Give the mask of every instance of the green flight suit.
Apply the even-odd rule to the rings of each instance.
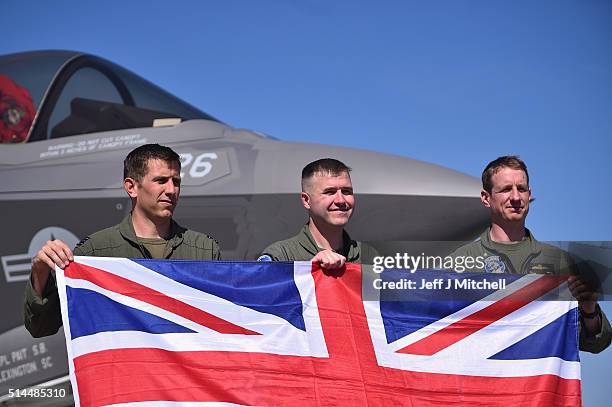
[[[273,243],[266,247],[257,260],[280,261],[309,261],[319,252],[323,250],[318,246],[309,229],[308,224],[306,224],[297,235],[291,238]],[[343,231],[343,240],[344,246],[338,253],[346,257],[346,262],[353,263],[357,263],[372,264],[372,258],[378,255],[374,248],[366,244],[352,240],[346,231]]]
[[[481,271],[497,273],[530,274],[530,273],[541,274],[562,275],[567,274],[578,275],[576,266],[568,253],[554,246],[538,242],[529,230],[526,230],[526,235],[521,242],[510,244],[499,243],[491,240],[489,227],[480,237],[480,239],[458,248],[450,256],[455,258],[468,256],[474,258],[482,256],[484,260],[484,269],[478,268],[466,270],[473,272]],[[610,345],[612,338],[612,328],[609,321],[604,313],[600,311],[602,330],[594,336],[587,336],[582,328],[579,340],[580,350],[598,354]]]
[[[132,224],[131,213],[120,224],[97,232],[87,237],[77,244],[72,253],[76,256],[116,257],[135,258],[152,258],[151,254],[137,238]],[[41,298],[34,289],[30,278],[26,286],[24,304],[24,322],[27,329],[33,337],[40,337],[55,334],[62,324],[59,299],[56,282],[53,274],[50,274]],[[203,260],[220,260],[221,254],[218,243],[208,235],[183,228],[172,220],[172,231],[165,250],[164,259]]]

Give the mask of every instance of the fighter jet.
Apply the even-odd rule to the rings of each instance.
[[[130,202],[122,187],[122,161],[130,150],[144,143],[158,143],[169,146],[180,154],[182,165],[181,199],[175,215],[178,222],[209,234],[219,241],[225,259],[254,259],[268,243],[293,236],[308,218],[299,200],[301,168],[310,161],[325,157],[337,158],[351,166],[357,208],[348,228],[354,239],[372,242],[384,252],[386,241],[472,240],[485,228],[488,218],[479,201],[480,182],[476,178],[436,165],[404,157],[338,146],[283,141],[255,131],[236,128],[190,105],[122,67],[96,56],[72,51],[38,51],[0,56],[0,210],[3,228],[0,249],[0,303],[4,311],[0,329],[0,401],[9,388],[22,388],[66,375],[65,349],[61,334],[35,341],[23,330],[21,308],[24,284],[28,277],[31,258],[48,239],[61,239],[72,245],[91,233],[119,222],[130,211]]]

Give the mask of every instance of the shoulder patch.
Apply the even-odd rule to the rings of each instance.
[[[219,242],[214,238],[208,234],[206,233],[200,232],[196,232],[204,236],[206,241],[207,240],[210,241],[218,245],[219,245]]]
[[[87,237],[84,238],[76,244],[75,248],[77,248],[84,244],[84,243],[90,239],[88,235]]]
[[[199,233],[206,237],[208,239],[212,240],[216,242],[216,241],[213,237],[206,233],[201,232],[197,232]]]
[[[270,255],[266,254],[263,254],[257,258],[257,261],[260,262],[269,262],[273,261],[272,257]]]

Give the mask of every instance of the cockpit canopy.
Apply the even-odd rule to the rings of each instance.
[[[219,121],[131,72],[99,57],[68,51],[39,51],[0,56],[0,143],[23,143],[97,132],[132,128],[151,127],[156,119],[201,119]]]

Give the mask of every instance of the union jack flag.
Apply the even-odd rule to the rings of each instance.
[[[563,280],[538,275],[520,276],[502,275],[509,281],[505,290],[473,290],[471,296],[448,299],[427,297],[443,290],[413,289],[407,298],[386,298],[384,290],[364,291],[379,275],[362,274],[360,266],[349,264],[341,272],[330,276],[308,262],[287,263],[166,261],[89,257],[77,257],[68,268],[56,271],[69,359],[70,374],[77,406],[171,406],[238,405],[261,406],[436,406],[448,405],[521,406],[580,406],[580,370],[577,340],[577,303],[570,301],[540,301],[555,292],[565,290]],[[492,275],[431,272],[407,274],[420,285],[420,280],[451,279],[492,279]],[[393,280],[393,271],[384,271],[379,278]]]

